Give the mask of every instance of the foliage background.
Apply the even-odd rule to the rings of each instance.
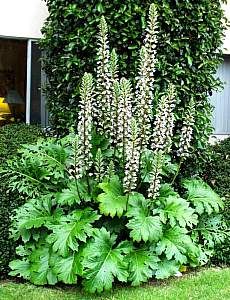
[[[0,278],[5,277],[8,273],[9,270],[8,265],[10,261],[14,256],[16,244],[9,237],[10,216],[15,208],[17,208],[25,202],[16,192],[13,193],[8,191],[8,183],[9,179],[6,177],[1,177],[0,184]],[[12,125],[7,125],[3,127],[0,127],[0,167],[3,168],[6,164],[6,160],[11,158],[17,155],[17,150],[22,144],[35,142],[38,138],[42,136],[42,132],[38,127],[34,126],[30,126],[23,124],[16,124]]]
[[[225,207],[225,211],[224,209],[223,215],[229,228],[230,224],[230,137],[229,139],[224,140],[217,144],[211,147],[209,151],[210,153],[209,158],[203,166],[203,172],[202,176],[213,188],[220,196],[224,197]],[[217,248],[216,254],[213,260],[214,263],[223,264],[230,264],[230,236],[222,245]]]
[[[194,150],[196,157],[202,153],[208,136],[212,130],[210,121],[211,109],[208,99],[213,89],[220,87],[220,81],[214,77],[217,67],[222,60],[222,52],[221,48],[223,37],[223,30],[225,26],[221,21],[223,17],[223,11],[219,0],[185,1],[166,0],[140,1],[129,0],[124,3],[117,0],[112,1],[84,0],[79,1],[71,0],[46,0],[50,14],[43,29],[44,37],[41,41],[41,47],[46,53],[42,64],[47,74],[49,83],[47,87],[48,101],[48,106],[50,113],[50,121],[59,134],[66,134],[69,127],[76,124],[79,95],[79,81],[85,71],[92,72],[95,66],[96,51],[95,46],[97,26],[101,15],[105,15],[111,32],[110,40],[112,47],[116,47],[120,57],[120,67],[122,75],[133,78],[137,65],[138,49],[144,37],[142,33],[145,26],[145,17],[149,4],[153,2],[158,5],[159,17],[159,28],[157,52],[158,61],[156,75],[156,100],[158,96],[158,91],[162,91],[169,80],[175,84],[178,96],[178,101],[176,110],[179,120],[189,101],[193,98],[196,106]],[[176,130],[179,132],[181,125],[178,120]]]

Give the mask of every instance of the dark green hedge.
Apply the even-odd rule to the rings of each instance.
[[[16,193],[13,194],[8,192],[7,183],[8,185],[8,178],[0,176],[0,278],[4,278],[8,272],[8,267],[9,261],[13,258],[15,250],[15,246],[14,242],[10,239],[9,234],[10,216],[15,208],[16,208],[23,203],[23,199],[19,197]],[[1,168],[4,168],[4,165],[7,159],[9,159],[16,155],[18,149],[22,144],[35,142],[39,137],[42,137],[41,129],[35,126],[30,126],[22,124],[16,124],[12,125],[7,125],[3,127],[0,127],[0,164]]]
[[[202,152],[208,136],[212,130],[210,123],[211,108],[208,99],[213,90],[219,86],[220,82],[214,78],[217,67],[222,62],[222,52],[221,48],[223,37],[223,11],[219,0],[203,0],[199,1],[189,0],[134,0],[121,1],[115,0],[111,1],[105,0],[46,0],[50,14],[43,29],[44,37],[41,42],[41,48],[45,50],[46,56],[43,61],[43,66],[48,76],[49,84],[47,88],[48,106],[50,113],[50,121],[59,134],[64,134],[76,121],[76,114],[78,106],[78,83],[84,71],[93,71],[95,66],[97,25],[101,15],[105,15],[107,21],[109,25],[111,46],[117,48],[121,61],[120,68],[123,75],[133,77],[137,66],[138,50],[143,39],[143,30],[145,26],[145,17],[149,4],[153,2],[157,4],[159,13],[159,28],[157,52],[156,90],[161,89],[171,80],[176,86],[178,95],[178,105],[176,109],[177,114],[181,114],[191,98],[194,98],[196,105],[196,121],[194,147],[197,151]],[[176,127],[179,133],[181,124],[177,123]]]
[[[209,158],[203,167],[203,176],[206,181],[213,187],[216,192],[224,198],[225,206],[224,213],[224,217],[226,221],[228,226],[230,227],[230,138],[228,138],[215,145],[211,147],[211,154]],[[213,262],[217,264],[230,264],[230,236],[217,250]]]

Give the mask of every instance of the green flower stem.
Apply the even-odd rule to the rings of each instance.
[[[178,165],[177,170],[174,176],[172,182],[171,180],[171,184],[175,184],[174,183],[176,179],[179,174],[181,166],[184,160],[183,156],[180,160],[179,164]]]

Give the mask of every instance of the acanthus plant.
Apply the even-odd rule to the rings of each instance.
[[[76,284],[79,278],[88,292],[100,292],[111,289],[114,281],[129,282],[135,286],[154,277],[158,279],[167,278],[179,272],[182,266],[197,266],[206,263],[213,250],[214,244],[224,238],[224,224],[220,219],[211,230],[208,226],[204,236],[204,224],[215,216],[223,206],[221,198],[199,179],[188,179],[182,182],[180,196],[170,183],[178,170],[177,166],[172,163],[171,152],[173,138],[174,118],[173,110],[176,103],[176,96],[172,82],[159,100],[153,116],[153,88],[155,61],[155,46],[157,34],[157,12],[155,6],[151,4],[146,38],[140,53],[140,62],[135,89],[129,80],[118,76],[118,58],[115,50],[109,52],[108,30],[105,18],[102,18],[99,27],[97,73],[96,80],[88,72],[84,75],[80,90],[81,100],[77,135],[72,134],[60,140],[51,139],[39,142],[36,146],[26,146],[21,151],[21,159],[9,162],[7,172],[12,174],[10,184],[12,190],[17,189],[27,200],[26,204],[17,209],[13,218],[12,231],[13,236],[20,244],[17,249],[17,253],[21,258],[10,262],[11,274],[25,278],[38,285],[63,283]],[[183,123],[188,127],[187,131],[183,130],[180,145],[179,154],[189,151],[192,131],[189,126],[193,126],[191,118]],[[214,243],[209,243],[204,239],[208,235]]]

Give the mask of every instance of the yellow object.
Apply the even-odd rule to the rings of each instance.
[[[3,114],[10,114],[11,112],[8,104],[7,103],[3,103],[4,99],[5,98],[0,97],[0,115]]]
[[[179,270],[179,271],[183,273],[187,271],[187,266],[182,265]]]

